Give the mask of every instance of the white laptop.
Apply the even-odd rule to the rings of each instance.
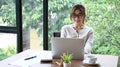
[[[71,59],[78,59],[83,60],[84,58],[84,41],[85,40],[81,39],[76,38],[78,39],[74,38],[63,38],[57,37],[53,37],[52,39],[51,37],[51,42],[52,54],[53,58],[57,58],[57,59],[61,58],[61,57],[63,54],[64,53],[72,54],[73,58]]]

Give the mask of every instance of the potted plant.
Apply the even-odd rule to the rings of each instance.
[[[64,53],[63,54],[61,57],[63,61],[63,67],[70,67],[71,66],[72,54]]]

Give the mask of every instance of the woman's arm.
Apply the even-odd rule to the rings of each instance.
[[[84,48],[84,52],[88,54],[89,52],[90,54],[92,50],[92,46],[94,39],[93,29],[91,29],[88,33],[87,40]]]
[[[66,34],[65,27],[64,25],[61,29],[61,38],[66,38]]]

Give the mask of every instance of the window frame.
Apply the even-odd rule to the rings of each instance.
[[[16,0],[15,4],[16,16],[16,26],[15,27],[5,26],[0,26],[0,32],[3,33],[13,33],[17,34],[17,53],[21,52],[22,50],[23,52],[22,39],[22,7],[21,9],[22,4],[21,0]]]
[[[17,53],[24,51],[23,50],[22,39],[22,0],[16,0],[15,4],[16,16],[16,27],[4,26],[0,26],[0,32],[5,33],[16,33],[17,35]],[[43,0],[43,50],[48,50],[48,0]]]
[[[43,0],[43,48],[44,50],[48,50],[48,0]]]

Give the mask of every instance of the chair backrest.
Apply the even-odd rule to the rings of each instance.
[[[54,32],[53,35],[53,37],[60,37],[61,32]]]

